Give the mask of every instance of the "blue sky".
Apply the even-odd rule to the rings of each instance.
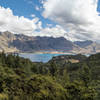
[[[100,13],[100,0],[98,2],[98,10]]]
[[[42,11],[41,9],[41,11],[37,10],[36,11],[36,7],[38,7],[42,6],[40,2],[38,1],[40,0],[0,0],[0,6],[7,8],[9,8],[13,11],[14,15],[23,16],[27,18],[32,19],[31,15],[33,14],[37,15],[35,16],[38,17],[43,23],[43,27],[46,27],[46,24],[51,24],[55,25],[55,22],[52,21],[48,19],[46,19],[41,15]]]
[[[32,32],[33,32],[41,36],[45,35],[48,36],[63,36],[68,38],[72,40],[86,40],[91,38],[92,39],[96,40],[99,35],[100,37],[99,30],[100,31],[98,26],[99,26],[98,24],[100,20],[94,9],[95,7],[95,5],[94,4],[92,8],[90,1],[97,1],[95,0],[81,0],[82,1],[82,6],[80,10],[80,8],[76,9],[73,9],[79,6],[80,7],[79,2],[81,1],[79,0],[76,0],[76,2],[73,2],[73,0],[63,0],[63,2],[62,2],[59,0],[46,0],[43,4],[39,1],[43,1],[41,0],[0,0],[0,6],[5,8],[4,14],[2,11],[3,11],[3,8],[0,8],[1,10],[1,12],[0,12],[2,15],[0,18],[4,18],[2,16],[5,16],[5,12],[7,16],[8,15],[9,15],[9,21],[10,19],[9,23],[7,22],[5,26],[0,26],[0,30],[10,30],[11,32],[15,32],[19,33],[23,32],[25,29],[27,33],[28,31],[28,30],[32,30],[32,28],[34,28]],[[37,18],[40,20],[36,22],[38,23],[32,23],[33,19],[30,15],[34,14],[36,19]],[[41,32],[37,33],[34,31],[35,29],[38,30],[38,26],[41,26]],[[98,0],[98,4],[97,11],[100,12],[100,0]],[[13,19],[17,19],[15,16],[18,16],[18,22]],[[14,13],[12,14],[7,14],[7,12],[9,13],[11,11]],[[21,26],[24,27],[23,29],[19,28],[20,25],[20,28]],[[7,10],[7,8],[10,8],[10,11],[8,11]],[[0,19],[1,20],[1,24],[6,22],[2,22],[2,19]],[[24,16],[21,21],[21,17],[21,16]],[[53,26],[52,27],[48,26],[48,24]],[[36,8],[42,8],[37,10]],[[12,24],[10,25],[8,24],[12,22]],[[27,25],[30,26],[30,27],[27,28]],[[93,29],[91,31],[91,27],[93,27]],[[19,26],[15,23],[20,24]],[[12,27],[15,25],[17,27]],[[15,21],[11,21],[12,19]],[[93,23],[93,25],[91,24],[89,23]],[[87,26],[90,24],[91,26]],[[92,37],[97,36],[94,38]],[[29,19],[28,20],[28,21],[25,20]],[[24,26],[25,23],[26,26],[25,26]],[[21,24],[20,23],[20,20],[21,22]],[[91,11],[93,10],[93,12]],[[95,19],[94,17],[95,15]],[[80,27],[81,25],[81,29]],[[7,20],[8,22],[8,19]],[[31,25],[32,24],[34,25]],[[7,27],[8,26],[10,27]],[[15,30],[17,31],[14,31]],[[94,34],[95,33],[97,34]]]
[[[36,6],[40,7],[41,6],[42,6],[39,1],[40,0],[0,0],[0,6],[2,6],[6,8],[11,8],[13,11],[14,15],[23,16],[31,19],[30,15],[33,14],[34,14],[38,17],[39,17],[41,21],[43,21],[44,24],[50,23],[50,24],[55,22],[52,22],[52,21],[48,19],[43,19],[45,18],[41,16],[42,11],[38,11],[36,10]],[[100,11],[100,0],[99,0],[98,5],[98,11]]]

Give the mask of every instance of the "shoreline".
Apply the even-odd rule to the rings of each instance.
[[[76,54],[88,55],[97,54],[95,53],[81,53],[69,52],[65,52],[53,51],[43,51],[31,52],[22,52],[18,51],[20,52],[5,52],[3,53],[10,54],[56,54],[69,55],[78,55]],[[1,51],[1,53],[2,53],[2,52]]]
[[[19,54],[33,54],[31,53],[36,54],[67,54],[72,55],[76,53],[64,52],[19,52]]]

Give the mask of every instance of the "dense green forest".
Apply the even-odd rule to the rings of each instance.
[[[53,58],[52,60],[47,63],[34,63],[27,59],[22,58],[15,54],[8,54],[0,53],[0,100],[100,100],[100,54],[91,55],[90,57],[82,56],[84,55],[66,56],[59,56],[58,59]]]

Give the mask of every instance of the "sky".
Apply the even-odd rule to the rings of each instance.
[[[80,40],[89,40],[96,41],[100,42],[100,16],[99,11],[100,13],[100,0],[0,0],[0,31],[9,31],[16,34],[24,34],[30,36],[47,36],[60,37],[64,37],[69,40],[75,41]]]

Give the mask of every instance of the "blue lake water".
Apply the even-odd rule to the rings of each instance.
[[[27,58],[31,60],[33,62],[44,62],[45,63],[52,59],[54,56],[65,55],[63,54],[39,54],[27,53],[26,53],[19,54],[20,57]],[[68,55],[67,53],[66,55]]]

